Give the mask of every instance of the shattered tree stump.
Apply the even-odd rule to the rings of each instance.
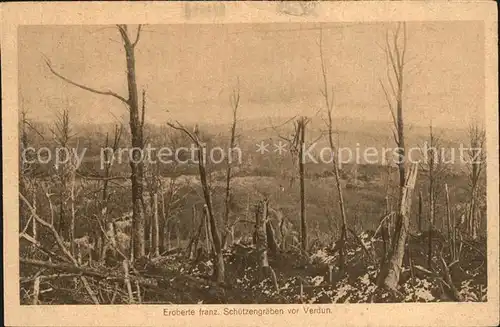
[[[263,280],[269,277],[273,283],[276,291],[279,292],[279,288],[277,282],[276,274],[269,264],[267,249],[268,246],[267,241],[267,230],[266,226],[268,221],[268,199],[264,199],[259,202],[256,207],[256,219],[255,228],[256,248],[258,257],[259,273],[259,279]]]

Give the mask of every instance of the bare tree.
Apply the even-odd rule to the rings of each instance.
[[[416,182],[417,176],[418,166],[417,164],[413,164],[407,175],[404,186],[400,188],[400,202],[397,214],[397,225],[393,237],[392,248],[389,256],[389,260],[386,262],[385,267],[381,267],[379,279],[383,284],[383,286],[394,293],[398,293],[397,288],[402,267],[403,259],[405,251],[406,243],[409,227],[409,218],[410,214],[412,193]]]
[[[300,210],[301,234],[300,232],[301,240],[301,247],[303,251],[307,251],[308,240],[307,229],[306,214],[305,191],[305,168],[304,166],[305,162],[303,153],[305,149],[305,130],[307,125],[309,121],[307,117],[300,117],[296,122],[296,135],[298,135],[299,153],[298,151],[299,158],[298,162],[299,164],[299,170],[300,192]]]
[[[344,271],[345,257],[345,248],[347,236],[347,219],[343,194],[342,184],[341,184],[339,167],[336,156],[337,152],[333,138],[334,132],[333,120],[334,98],[334,89],[329,86],[327,70],[325,66],[322,41],[322,30],[320,29],[319,47],[323,82],[323,88],[321,92],[325,101],[325,108],[327,116],[326,122],[328,135],[328,139],[332,155],[332,160],[334,176],[338,195],[338,203],[340,211],[342,223],[341,228],[341,236],[338,243],[339,257],[339,269],[341,273]]]
[[[205,158],[206,148],[204,143],[200,140],[198,127],[193,132],[189,132],[183,125],[178,122],[174,123],[166,123],[172,128],[184,132],[194,143],[196,147],[198,168],[205,204],[206,214],[209,220],[210,226],[210,231],[212,236],[212,240],[214,248],[214,259],[215,263],[214,276],[218,283],[224,283],[225,277],[224,258],[223,260],[221,241],[213,210],[212,199],[209,185],[207,175]]]
[[[62,158],[61,163],[57,163],[55,167],[60,187],[59,200],[59,210],[57,230],[65,240],[69,241],[71,253],[75,254],[74,240],[75,226],[75,176],[77,167],[74,161],[74,157],[71,155],[72,151],[70,147],[70,143],[75,135],[73,131],[68,110],[64,110],[58,114],[53,127],[50,129],[58,146],[58,155]]]
[[[36,196],[38,188],[36,179],[32,178],[33,173],[36,169],[37,164],[36,155],[24,150],[28,149],[33,141],[29,134],[29,130],[33,131],[44,139],[43,135],[33,126],[28,117],[27,111],[23,109],[21,112],[19,131],[20,129],[20,156],[19,160],[20,164],[19,177],[19,187],[21,192],[30,193],[32,194],[32,203],[36,212]],[[37,221],[32,217],[30,219],[32,226],[32,235],[35,240],[37,240]],[[22,202],[20,205],[23,206]]]
[[[398,148],[398,159],[397,163],[399,172],[399,201],[395,231],[392,238],[392,248],[390,252],[389,259],[381,269],[379,279],[383,284],[384,287],[396,293],[399,280],[405,249],[409,225],[409,216],[411,201],[412,190],[416,181],[418,166],[414,164],[407,176],[405,170],[405,148],[403,106],[404,74],[404,69],[406,62],[407,38],[406,23],[398,23],[395,33],[392,36],[392,41],[390,39],[388,31],[386,35],[386,46],[385,50],[388,67],[387,68],[387,78],[389,86],[389,91],[381,80],[380,83],[385,95],[393,120],[395,131],[393,131],[394,140]]]
[[[101,216],[97,217],[98,223],[107,226],[107,230],[114,231],[115,229],[112,225],[113,221],[108,221],[108,210],[110,198],[109,185],[111,178],[114,158],[111,157],[108,151],[104,151],[104,176],[102,180],[102,189],[101,204],[100,208]],[[111,144],[109,138],[109,133],[106,133],[105,146],[106,149],[111,148],[113,152],[113,157],[118,149],[123,133],[123,125],[119,124],[114,127],[113,141]],[[103,250],[107,248],[107,247],[103,245],[105,238],[104,232],[106,228],[99,228],[97,234],[97,249],[100,254],[100,259],[104,261],[106,254]],[[111,234],[113,244],[116,244],[113,231]]]
[[[396,30],[391,39],[388,31],[386,34],[386,46],[385,51],[387,63],[387,82],[389,86],[388,89],[380,79],[380,83],[385,95],[390,111],[392,117],[395,130],[393,134],[395,142],[398,147],[398,159],[397,163],[399,171],[399,186],[403,188],[405,181],[405,149],[403,107],[404,73],[404,69],[406,62],[407,36],[406,27],[406,23],[398,23]]]
[[[454,224],[452,221],[450,204],[449,189],[447,184],[445,183],[444,187],[445,191],[446,216],[447,226],[448,240],[450,249],[451,259],[453,261],[454,261],[456,257],[456,248],[455,229]]]
[[[481,187],[481,180],[485,165],[486,155],[484,150],[485,136],[485,129],[476,123],[472,123],[469,127],[469,134],[470,146],[467,152],[468,158],[468,169],[470,193],[467,216],[467,222],[466,230],[473,239],[477,239],[477,233],[479,221],[478,216],[478,203],[480,200],[480,196],[479,192]]]
[[[226,159],[226,180],[225,189],[224,212],[224,217],[223,222],[225,227],[224,230],[222,242],[222,246],[225,247],[227,242],[227,237],[230,232],[229,220],[230,212],[231,189],[232,169],[232,156],[228,155]],[[240,96],[239,83],[238,83],[237,87],[232,93],[230,97],[230,101],[232,109],[232,122],[230,132],[229,151],[233,151],[236,145],[236,137],[237,115],[240,100]],[[232,243],[235,240],[231,240]]]
[[[444,182],[443,178],[447,167],[443,163],[442,153],[439,149],[441,145],[441,140],[435,133],[433,129],[432,120],[429,125],[429,138],[422,150],[424,159],[421,163],[421,167],[427,170],[428,174],[429,221],[428,228],[428,252],[427,263],[429,268],[431,268],[433,249],[433,233],[436,223],[436,206],[438,194],[438,185],[440,185]]]
[[[300,188],[299,192],[300,202],[300,233],[301,249],[306,252],[308,241],[306,215],[305,184],[305,157],[304,152],[306,149],[306,127],[309,123],[310,119],[304,116],[297,118],[295,116],[280,125],[285,125],[292,121],[293,121],[293,132],[290,137],[286,137],[278,133],[278,137],[288,143],[292,161],[293,171],[297,162],[298,162],[298,168]],[[290,179],[290,187],[295,179],[294,172]],[[271,127],[277,132],[276,126]],[[322,134],[318,139],[322,137]],[[317,141],[316,139],[313,143]]]
[[[143,141],[144,109],[142,113],[142,122],[139,113],[139,102],[136,78],[135,50],[140,38],[142,25],[139,25],[134,39],[129,36],[128,27],[125,25],[117,25],[125,52],[128,93],[128,97],[126,98],[112,91],[106,90],[99,90],[79,83],[68,78],[56,71],[47,59],[46,64],[52,73],[67,83],[95,94],[111,96],[119,100],[126,105],[129,111],[129,122],[132,139],[131,143],[132,147],[132,159],[130,162],[131,169],[133,218],[132,258],[137,258],[145,256],[145,225],[144,210],[143,187],[143,163],[141,159],[141,150],[144,146]]]

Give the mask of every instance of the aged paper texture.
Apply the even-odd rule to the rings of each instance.
[[[499,324],[499,296],[497,16],[495,2],[309,2],[200,2],[14,3],[2,5],[1,18],[5,318],[8,326],[202,326],[323,325],[486,326]]]

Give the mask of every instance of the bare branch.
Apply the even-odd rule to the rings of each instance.
[[[46,57],[45,60],[46,64],[52,73],[64,81],[72,85],[85,90],[96,94],[112,96],[118,99],[124,103],[128,105],[128,100],[114,92],[110,91],[104,91],[95,89],[76,82],[62,75],[56,71],[54,70],[49,61]]]
[[[398,23],[396,31],[394,34],[393,39],[394,47],[394,51],[396,56],[396,60],[397,66],[398,68],[402,67],[402,64],[400,51],[398,43],[399,36],[401,25],[401,23]]]
[[[279,138],[290,143],[291,144],[293,144],[293,140],[290,138],[285,137],[280,134],[277,129],[279,127],[286,125],[291,121],[295,120],[297,116],[298,115],[294,115],[293,117],[278,125],[273,125],[271,121],[270,123],[271,127],[275,133],[276,133]],[[293,135],[295,139],[296,137],[296,133]]]
[[[70,259],[73,264],[77,265],[77,261],[76,260],[69,251],[64,244],[63,240],[57,232],[53,225],[40,218],[33,207],[24,196],[20,193],[19,194],[19,195],[21,199],[25,204],[31,212],[31,213],[36,221],[42,225],[50,230],[56,240],[58,244],[58,245],[65,255]]]
[[[137,31],[135,40],[132,44],[132,47],[135,47],[137,44],[139,40],[141,32],[142,25],[139,25]]]
[[[407,23],[403,22],[403,47],[401,59],[401,66],[404,66],[405,64],[405,56],[407,48],[407,33],[406,24]]]
[[[398,86],[400,83],[399,77],[400,79],[400,77],[397,70],[397,65],[395,61],[394,56],[391,49],[389,41],[389,34],[387,31],[386,36],[386,43],[387,53],[388,53],[391,65],[390,66],[392,67]]]
[[[387,103],[388,103],[394,126],[397,130],[397,122],[393,106],[388,93],[384,85],[380,79],[379,81],[381,86],[384,92],[386,99]]]
[[[168,126],[176,130],[178,130],[184,132],[189,138],[195,142],[197,146],[200,146],[199,138],[196,135],[196,134],[189,132],[180,122],[176,121],[175,120],[175,124],[168,122],[167,123]]]

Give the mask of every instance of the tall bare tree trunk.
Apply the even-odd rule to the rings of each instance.
[[[224,208],[224,221],[223,219],[224,227],[222,241],[222,246],[224,249],[227,245],[227,238],[230,231],[229,223],[230,207],[231,192],[232,166],[232,159],[231,155],[228,155],[226,161],[226,178]],[[230,99],[232,109],[233,118],[231,127],[229,147],[229,151],[233,151],[235,147],[236,143],[236,136],[237,114],[240,99],[239,88],[239,84],[235,91],[234,89]],[[234,241],[233,239],[230,241]]]
[[[132,188],[132,200],[133,214],[132,218],[133,230],[133,254],[134,258],[139,258],[145,256],[146,252],[145,239],[145,221],[143,191],[144,163],[141,157],[141,151],[144,147],[143,140],[143,123],[139,116],[139,103],[136,79],[135,56],[135,46],[136,42],[132,43],[127,32],[127,26],[123,25],[118,26],[121,35],[126,56],[128,94],[128,105],[130,113],[130,119],[129,123],[131,132],[132,144],[132,156],[133,160],[129,161],[132,172],[131,176]],[[136,40],[138,42],[139,33]]]
[[[75,197],[76,175],[77,167],[75,162],[76,158],[71,157],[69,163],[70,161],[70,167],[71,171],[70,180],[71,184],[70,191],[70,208],[71,212],[70,231],[70,243],[71,253],[75,256],[75,230],[76,218]],[[79,142],[77,140],[76,149],[78,149]]]
[[[407,36],[405,23],[398,23],[397,28],[393,36],[392,45],[389,39],[389,33],[386,34],[386,46],[387,72],[388,82],[390,86],[389,91],[380,80],[393,121],[395,131],[393,131],[394,140],[398,148],[398,159],[397,163],[399,174],[399,207],[396,219],[396,225],[392,240],[392,247],[388,262],[381,270],[380,272],[384,287],[393,291],[397,291],[398,284],[404,255],[409,224],[409,215],[411,204],[411,195],[416,181],[417,173],[417,165],[413,164],[407,176],[405,169],[405,146],[403,104],[404,74]],[[402,45],[400,40],[401,26],[402,28]]]
[[[160,255],[159,238],[160,233],[159,228],[158,206],[158,194],[155,192],[153,200],[154,214],[154,255],[158,257]]]
[[[427,257],[428,268],[431,269],[432,259],[432,251],[433,253],[432,243],[433,231],[435,223],[435,203],[434,180],[434,174],[435,164],[434,153],[432,152],[428,163],[429,169],[429,217],[428,238],[429,236],[428,243],[428,259]],[[430,145],[432,148],[434,144],[432,129],[432,124],[430,127],[430,135],[431,141]]]
[[[37,187],[36,189],[36,183],[33,187],[32,196],[32,202],[33,210],[36,214],[37,207],[36,194]],[[35,218],[33,218],[32,221],[32,235],[34,240],[36,241],[38,240],[37,233],[37,223]]]
[[[197,129],[194,133],[190,132],[178,122],[176,125],[169,123],[167,124],[173,128],[184,132],[197,146],[197,158],[199,175],[203,193],[203,197],[205,202],[205,209],[209,220],[213,246],[214,248],[214,277],[218,283],[223,283],[225,280],[225,270],[221,244],[221,240],[214,215],[210,188],[208,183],[205,158],[206,150],[205,145],[200,140]]]
[[[201,177],[204,196],[206,202],[206,206],[207,216],[209,220],[210,225],[210,229],[214,250],[214,255],[215,259],[214,266],[215,268],[214,273],[216,281],[220,283],[223,283],[225,279],[225,270],[223,257],[221,243],[219,235],[216,224],[215,217],[212,210],[212,203],[206,175],[205,166],[202,153],[203,149],[198,150],[199,155],[198,159],[199,163],[200,178]]]
[[[477,213],[478,191],[481,175],[484,169],[486,156],[484,152],[485,132],[484,128],[479,126],[477,123],[472,123],[469,128],[470,145],[469,156],[469,172],[470,194],[470,199],[468,216],[469,234],[473,239],[477,238],[477,233],[478,217]]]
[[[334,99],[333,88],[330,90],[328,81],[327,70],[325,66],[324,59],[322,41],[322,31],[320,28],[319,46],[321,66],[323,81],[323,87],[322,92],[325,102],[327,118],[326,122],[328,130],[328,139],[331,151],[334,176],[338,195],[338,203],[341,215],[342,222],[341,229],[341,237],[339,241],[339,270],[342,275],[344,270],[345,260],[345,249],[347,238],[347,219],[342,186],[340,178],[339,164],[337,160],[337,153],[335,144],[333,138],[333,119]]]
[[[128,99],[114,92],[99,90],[90,87],[76,82],[60,74],[53,69],[49,61],[46,59],[46,64],[52,73],[67,83],[95,94],[110,96],[119,100],[125,104],[129,110],[130,118],[130,128],[132,139],[132,159],[130,163],[131,168],[132,196],[133,220],[132,245],[131,258],[138,258],[145,255],[145,225],[143,191],[143,158],[141,158],[141,151],[143,147],[144,106],[143,105],[142,120],[139,117],[139,103],[136,79],[135,56],[135,48],[139,40],[141,33],[141,25],[138,26],[135,39],[133,42],[128,35],[128,29],[126,25],[116,25],[121,36],[125,52],[128,95]]]
[[[297,128],[299,135],[299,169],[300,191],[300,210],[301,232],[301,246],[302,250],[306,251],[308,242],[307,236],[307,230],[305,200],[305,182],[304,159],[303,152],[305,149],[305,133],[306,119],[307,118],[303,117],[298,120],[297,124],[298,128]]]

